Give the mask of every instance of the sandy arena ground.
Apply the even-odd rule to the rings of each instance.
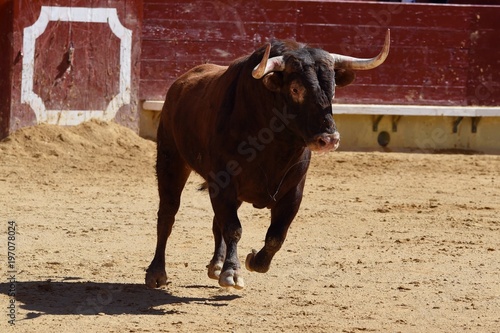
[[[337,152],[313,156],[303,203],[286,241],[267,274],[245,272],[245,290],[224,289],[207,277],[205,267],[212,255],[211,210],[207,193],[198,191],[200,177],[193,175],[185,188],[182,205],[167,251],[167,267],[170,283],[166,289],[150,290],[143,285],[145,269],[152,258],[155,245],[155,218],[158,201],[154,173],[155,145],[116,124],[93,121],[76,127],[66,128],[45,125],[21,130],[0,144],[0,249],[1,253],[0,332],[244,332],[500,332],[500,156]],[[268,223],[269,212],[244,205],[239,212],[244,229],[238,252],[242,262],[251,248],[261,248]],[[7,263],[8,223],[15,220],[16,317],[15,326],[9,326],[9,269]]]

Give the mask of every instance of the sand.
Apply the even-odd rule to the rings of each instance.
[[[205,274],[213,250],[211,227],[212,214],[207,192],[197,191],[202,179],[193,174],[185,188],[177,221],[167,248],[167,271],[170,283],[165,289],[148,289],[143,285],[145,270],[153,256],[156,234],[155,221],[158,199],[154,167],[155,144],[114,123],[93,121],[74,127],[44,125],[22,129],[0,143],[0,249],[1,253],[0,332],[9,332],[348,332],[500,332],[500,156],[339,152],[313,156],[302,206],[289,232],[287,240],[266,274],[245,272],[246,288],[242,291],[221,288]],[[252,248],[261,248],[269,220],[269,212],[244,204],[239,211],[244,233],[238,249],[241,261]],[[15,261],[7,257],[9,235],[15,238]],[[11,303],[15,308],[15,326],[8,323]],[[15,221],[15,233],[9,233],[9,221]],[[14,286],[15,299],[8,296]]]

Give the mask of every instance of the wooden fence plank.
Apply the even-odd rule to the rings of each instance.
[[[356,82],[338,96],[348,103],[366,102],[434,105],[498,105],[500,100],[500,44],[497,37],[500,32],[500,7],[482,6],[407,4],[381,2],[297,1],[281,0],[243,1],[232,3],[205,1],[193,2],[179,0],[167,3],[156,0],[145,0],[142,59],[141,99],[164,99],[165,91],[177,75],[195,65],[207,62],[226,65],[238,57],[252,52],[271,37],[283,39],[290,38],[333,52],[362,57],[373,56],[379,52],[387,28],[391,28],[391,52],[385,64],[376,70],[359,73]],[[151,86],[164,81],[161,89]]]

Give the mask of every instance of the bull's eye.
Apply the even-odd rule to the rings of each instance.
[[[305,88],[298,80],[294,80],[290,85],[290,93],[292,98],[294,102],[299,103],[303,103],[306,92]]]

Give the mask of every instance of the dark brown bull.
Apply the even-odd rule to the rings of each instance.
[[[166,286],[165,249],[180,203],[181,193],[192,169],[206,180],[214,213],[212,229],[215,241],[214,255],[207,267],[209,278],[218,279],[220,286],[240,289],[245,287],[237,254],[237,244],[243,232],[236,212],[244,200],[259,208],[268,207],[271,211],[271,223],[266,235],[264,247],[258,252],[254,250],[246,257],[246,266],[249,271],[267,272],[273,257],[283,244],[289,227],[299,208],[312,151],[328,151],[337,149],[340,139],[332,115],[332,102],[335,86],[345,86],[354,80],[354,70],[372,69],[383,63],[389,51],[389,30],[383,48],[376,58],[360,59],[333,54],[293,42],[275,41],[250,55],[237,60],[227,67],[210,64],[195,67],[177,79],[169,89],[163,109],[157,137],[157,172],[160,202],[158,212],[156,253],[146,273],[146,285],[152,287]]]

